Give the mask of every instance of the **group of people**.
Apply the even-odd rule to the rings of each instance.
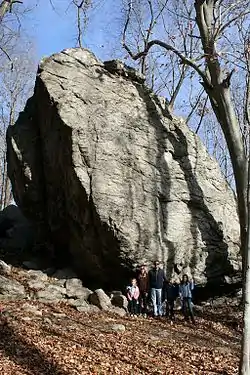
[[[185,318],[187,320],[191,319],[192,323],[195,323],[192,300],[192,292],[194,288],[194,281],[189,279],[187,275],[183,275],[182,279],[180,283],[172,282],[166,278],[165,273],[160,267],[159,261],[155,261],[153,268],[148,271],[145,265],[142,265],[136,278],[131,279],[131,283],[127,288],[128,307],[129,313],[133,316],[140,314],[147,316],[149,311],[148,307],[150,300],[153,306],[153,313],[154,317],[163,316],[163,301],[166,305],[166,315],[172,322],[174,319],[174,309],[177,298],[180,298],[181,302],[182,311]]]

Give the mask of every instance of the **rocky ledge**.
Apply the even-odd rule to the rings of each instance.
[[[23,269],[13,267],[1,260],[0,263],[0,301],[23,300],[41,302],[47,304],[57,304],[63,302],[74,308],[80,312],[89,313],[95,313],[102,310],[103,311],[116,314],[120,316],[125,316],[127,309],[127,298],[119,292],[114,292],[109,296],[101,289],[97,289],[93,291],[83,286],[82,281],[76,277],[75,273],[70,269],[55,270],[51,268],[45,270]],[[26,306],[33,306],[28,304]]]

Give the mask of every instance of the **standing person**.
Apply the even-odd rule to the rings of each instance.
[[[159,266],[159,262],[155,260],[153,268],[149,271],[148,276],[149,274],[149,284],[151,296],[152,301],[154,310],[154,315],[155,317],[163,315],[162,314],[162,290],[164,282],[166,279],[164,271]]]
[[[147,312],[147,301],[149,289],[149,279],[147,269],[145,265],[141,265],[137,279],[140,293],[140,299],[139,297],[140,305],[140,313],[145,315],[143,316],[146,316]]]
[[[171,321],[172,323],[174,319],[174,308],[175,302],[178,296],[179,292],[179,288],[178,284],[174,283],[170,280],[171,281],[167,281],[164,286],[164,295],[166,303],[166,317],[169,317]]]
[[[139,297],[140,293],[139,289],[137,285],[137,282],[135,278],[131,279],[131,283],[130,286],[127,287],[127,293],[128,305],[128,309],[132,317],[138,315]]]
[[[188,321],[190,316],[193,324],[195,324],[194,314],[193,311],[192,296],[192,292],[194,288],[194,284],[193,280],[189,280],[188,276],[185,274],[182,279],[181,283],[179,287],[179,294],[182,302],[183,308],[183,313],[186,321],[187,320]]]

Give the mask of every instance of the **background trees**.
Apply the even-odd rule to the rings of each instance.
[[[6,142],[5,135],[8,126],[13,125],[19,113],[22,109],[31,92],[34,82],[35,72],[36,70],[34,49],[30,42],[26,40],[22,32],[21,20],[30,9],[24,7],[22,1],[9,1],[5,0],[0,3],[0,208],[2,209],[12,201],[12,196],[10,182],[7,175],[6,148]]]

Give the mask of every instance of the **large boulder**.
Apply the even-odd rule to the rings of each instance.
[[[19,117],[15,125],[8,128],[7,143],[8,172],[12,182],[14,197],[24,214],[39,225],[54,244],[56,258],[68,265],[70,260],[78,275],[99,285],[113,287],[128,276],[131,270],[139,263],[150,263],[156,258],[162,262],[170,277],[175,271],[191,273],[198,282],[220,279],[240,268],[239,241],[239,227],[234,194],[222,176],[218,164],[209,155],[201,141],[187,126],[184,120],[169,116],[163,107],[162,101],[150,92],[139,79],[133,80],[120,63],[118,70],[100,62],[90,51],[82,49],[67,49],[43,61],[38,70],[34,94]]]

